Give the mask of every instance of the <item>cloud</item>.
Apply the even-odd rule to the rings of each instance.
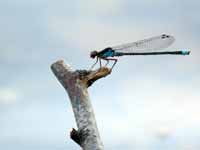
[[[3,104],[12,104],[16,102],[18,97],[17,92],[12,89],[0,89],[0,103]]]
[[[196,135],[200,125],[199,114],[200,99],[198,90],[200,85],[198,64],[199,64],[198,38],[199,36],[196,29],[198,26],[198,9],[193,10],[192,2],[188,2],[190,9],[186,5],[182,11],[173,4],[175,3],[182,7],[179,1],[161,1],[145,0],[141,1],[103,0],[90,0],[74,2],[66,2],[34,1],[28,2],[23,0],[15,4],[5,2],[4,8],[10,15],[9,19],[6,14],[3,19],[2,38],[3,42],[0,60],[7,63],[1,63],[5,77],[13,73],[12,81],[9,82],[2,80],[3,83],[19,87],[20,93],[14,89],[0,89],[0,104],[13,104],[19,99],[19,95],[23,90],[23,97],[22,101],[27,101],[26,105],[22,104],[20,108],[21,112],[17,108],[13,110],[13,118],[16,118],[21,130],[12,126],[14,121],[8,117],[9,112],[3,113],[5,119],[9,118],[9,121],[4,121],[6,131],[13,137],[13,130],[19,131],[15,134],[21,136],[21,131],[26,131],[27,137],[25,136],[23,140],[28,139],[37,139],[39,130],[46,129],[41,135],[48,135],[56,139],[64,137],[62,129],[67,128],[56,126],[51,121],[57,119],[57,125],[63,125],[63,119],[64,115],[69,113],[64,113],[62,118],[58,119],[57,116],[62,116],[60,113],[66,94],[55,81],[53,75],[48,71],[51,59],[67,55],[72,60],[80,60],[80,64],[85,63],[81,51],[88,54],[90,50],[96,49],[99,50],[105,47],[138,40],[151,36],[162,34],[164,32],[175,36],[176,41],[172,48],[188,48],[192,50],[191,56],[183,58],[181,57],[168,57],[162,62],[163,57],[152,59],[151,57],[145,58],[129,58],[127,57],[118,63],[111,76],[98,83],[100,86],[96,93],[91,91],[95,101],[94,105],[100,131],[103,140],[110,150],[116,145],[124,149],[125,145],[129,149],[151,149],[151,144],[160,144],[153,142],[160,137],[164,139],[176,138],[176,140],[183,139],[184,143],[190,145],[187,139],[193,140],[193,143],[198,143]],[[65,123],[68,128],[67,130],[71,130],[72,124],[74,124],[72,114]],[[32,100],[36,105],[30,109],[27,105],[32,105]],[[72,49],[75,57],[68,51],[68,49]],[[43,107],[53,107],[49,110],[42,109]],[[13,71],[22,73],[14,76]],[[54,118],[47,118],[54,113]],[[30,60],[32,60],[32,66],[30,66]],[[51,132],[51,128],[56,129]],[[41,65],[37,64],[41,61]],[[142,145],[147,147],[142,148]],[[179,21],[183,19],[182,23]]]
[[[158,30],[157,34],[152,34],[151,31],[145,30],[145,28],[146,28],[144,24],[143,25],[139,23],[129,23],[129,24],[117,22],[116,24],[111,23],[107,22],[100,22],[97,20],[87,19],[73,20],[70,22],[64,18],[62,17],[50,17],[48,25],[48,29],[51,34],[56,38],[54,39],[59,39],[63,41],[67,41],[64,43],[68,44],[70,43],[76,46],[85,51],[86,50],[90,50],[91,48],[96,49],[101,49],[105,47],[110,46],[122,44],[128,42],[136,41],[144,38],[163,33]],[[156,28],[155,25],[154,28]]]
[[[110,92],[104,93],[106,90],[100,92],[104,95],[98,95],[94,97],[95,102],[93,102],[98,124],[102,138],[105,140],[107,145],[112,144],[114,140],[117,143],[129,144],[129,147],[133,147],[137,145],[140,150],[144,145],[148,148],[143,149],[150,149],[150,144],[161,144],[165,141],[175,141],[173,148],[177,145],[181,145],[183,144],[178,142],[183,138],[188,139],[195,139],[198,129],[199,131],[200,120],[198,116],[200,115],[200,103],[198,100],[200,97],[197,84],[190,83],[177,85],[178,84],[172,82],[164,83],[157,78],[144,76],[140,75],[133,78],[117,81],[121,83],[116,83],[116,87],[112,90],[114,93]],[[185,142],[185,144],[190,144],[190,142]]]
[[[108,0],[110,1],[104,0],[94,0],[96,1],[91,0],[88,0],[84,1],[79,1],[78,5],[79,7],[78,6],[81,15],[106,15],[110,14],[109,15],[118,13],[120,11],[121,5],[122,2],[119,0]]]

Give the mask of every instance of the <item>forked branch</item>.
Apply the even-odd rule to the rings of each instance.
[[[78,129],[77,131],[73,128],[70,134],[71,139],[72,139],[84,149],[82,150],[103,150],[103,145],[100,138],[92,106],[90,101],[89,96],[87,89],[90,86],[96,81],[101,78],[105,77],[111,73],[111,69],[107,68],[104,67],[93,71],[89,70],[79,70],[73,71],[70,67],[69,65],[64,64],[64,60],[60,60],[54,63],[53,63],[51,67],[52,71],[68,93],[72,106],[77,125]]]

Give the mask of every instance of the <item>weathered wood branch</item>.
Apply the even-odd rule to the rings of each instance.
[[[103,145],[99,135],[98,129],[96,123],[95,117],[92,106],[90,101],[89,96],[87,89],[90,86],[97,80],[101,78],[106,76],[111,73],[111,70],[107,68],[101,68],[97,70],[92,71],[84,70],[79,70],[73,71],[70,67],[69,65],[64,64],[64,60],[60,60],[54,63],[53,63],[51,67],[52,71],[68,93],[72,106],[78,129],[79,130],[72,129],[71,133],[70,134],[71,139],[81,146],[83,150],[103,150]]]

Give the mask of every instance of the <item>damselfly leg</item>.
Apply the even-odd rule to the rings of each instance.
[[[112,70],[116,64],[118,60],[114,58],[105,58],[103,59],[107,61],[106,66],[108,64],[110,60],[115,62],[113,64],[111,68]]]
[[[102,66],[101,58],[97,57],[96,61],[91,67],[90,69],[91,71],[98,62],[99,60],[100,69]]]
[[[93,68],[97,63],[99,59],[97,56],[96,61],[91,67],[90,70],[94,69]]]
[[[99,59],[100,67],[101,68],[102,67],[101,58]]]
[[[117,63],[117,59],[113,60],[115,61],[114,64],[113,64],[111,69],[113,69],[113,68],[116,64]]]
[[[105,66],[107,66],[109,62],[109,60],[106,60],[106,62]]]
[[[102,66],[102,64],[101,59],[105,60],[106,62],[105,66],[107,66],[109,62],[110,61],[114,61],[113,65],[112,66],[111,68],[112,70],[117,62],[117,59],[114,58],[98,58],[98,56],[95,62],[91,67],[90,69],[91,71],[98,62],[99,60],[100,69]]]

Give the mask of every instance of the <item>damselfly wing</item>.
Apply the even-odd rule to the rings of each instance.
[[[176,39],[172,36],[164,34],[162,34],[162,35],[149,38],[142,40],[141,40],[134,42],[124,44],[116,46],[111,47],[114,51],[119,52],[125,52],[123,53],[130,52],[137,52],[137,51],[141,52],[145,52],[156,51],[164,49],[170,46],[175,40]]]

